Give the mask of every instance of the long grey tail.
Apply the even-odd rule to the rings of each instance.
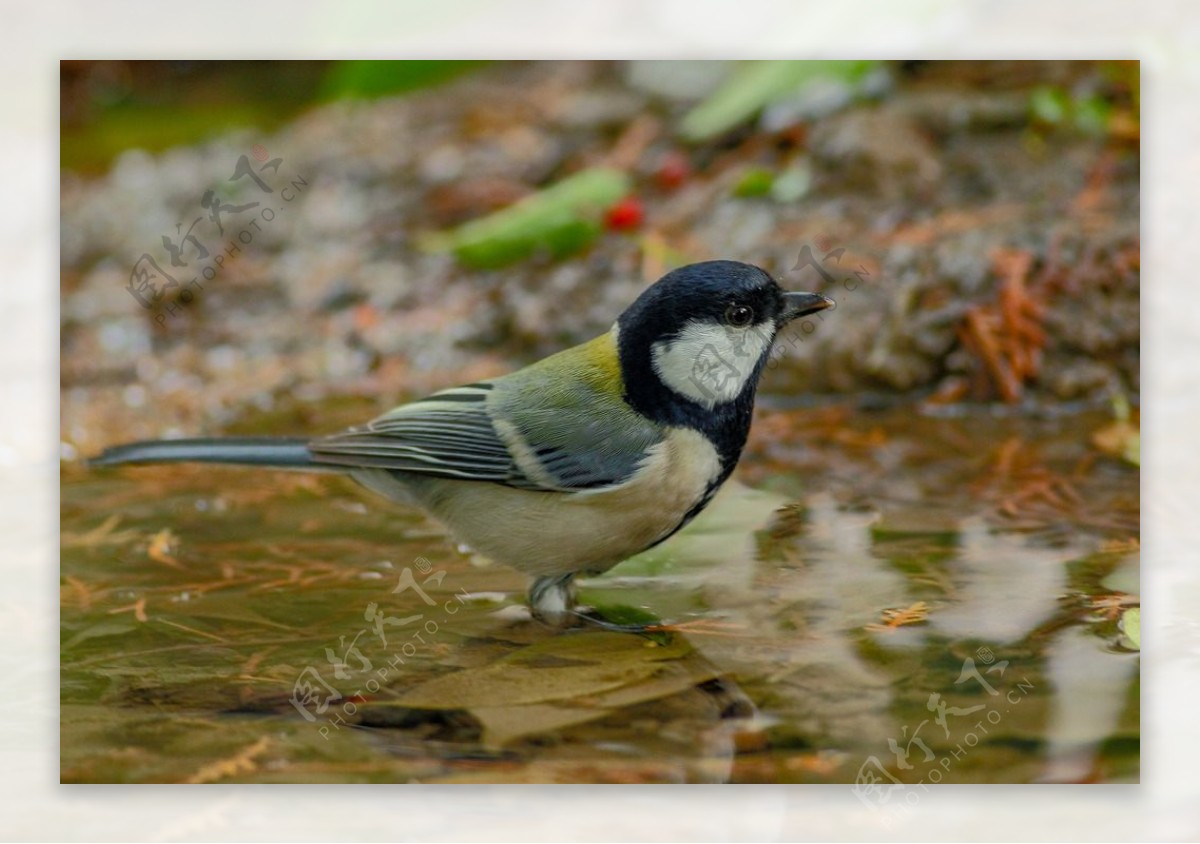
[[[326,471],[337,468],[315,463],[307,447],[308,440],[301,438],[253,437],[232,437],[145,441],[135,442],[111,447],[87,461],[90,466],[107,466],[135,463],[191,462],[300,469],[318,469]]]

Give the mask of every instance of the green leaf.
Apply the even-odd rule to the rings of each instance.
[[[771,197],[778,203],[787,204],[801,199],[810,189],[812,182],[812,174],[810,169],[802,163],[790,166],[778,175],[775,179],[770,190]]]
[[[753,117],[765,106],[800,89],[813,81],[831,79],[857,85],[877,63],[870,61],[753,61],[742,64],[720,88],[686,115],[680,126],[680,134],[689,141],[702,141],[722,133]]]
[[[1050,86],[1040,86],[1034,90],[1030,96],[1030,109],[1034,118],[1040,122],[1052,125],[1061,124],[1066,118],[1071,106],[1069,95],[1063,89]]]
[[[327,98],[372,98],[397,95],[442,84],[485,63],[480,61],[442,61],[430,60],[378,61],[359,60],[335,62],[322,82],[322,95]]]
[[[481,269],[502,267],[531,256],[541,248],[554,257],[561,257],[579,251],[593,240],[601,230],[599,221],[603,211],[614,204],[630,191],[630,180],[626,174],[613,169],[593,168],[576,174],[489,216],[469,222],[451,231],[428,235],[421,244],[428,251],[450,251],[467,266]]]
[[[1122,631],[1131,643],[1134,648],[1140,650],[1140,607],[1132,607],[1124,611],[1121,617],[1119,625]]]
[[[1139,558],[1135,555],[1126,559],[1100,581],[1101,586],[1109,591],[1122,592],[1131,595],[1140,595],[1140,571]]]
[[[733,191],[735,196],[746,198],[764,196],[771,191],[774,181],[774,176],[772,172],[764,168],[751,168],[745,172],[739,180]]]

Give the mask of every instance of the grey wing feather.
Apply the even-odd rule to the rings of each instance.
[[[504,444],[498,437],[486,408],[486,391],[475,388],[460,388],[400,407],[366,424],[310,443],[309,448],[317,462],[389,469],[465,479],[505,482],[510,479],[514,468],[512,457]],[[480,398],[461,399],[476,395]]]
[[[657,428],[621,404],[588,401],[586,396],[573,396],[572,402],[552,404],[532,391],[520,390],[490,394],[493,384],[486,382],[431,395],[428,399],[404,405],[362,427],[314,441],[309,447],[317,462],[360,467],[373,467],[449,478],[493,482],[519,488],[546,491],[573,491],[596,490],[621,484],[633,475],[651,447],[662,439]]]

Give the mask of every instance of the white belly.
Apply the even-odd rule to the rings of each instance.
[[[498,484],[406,476],[401,481],[377,469],[353,473],[355,477],[369,487],[393,498],[410,497],[446,526],[460,540],[488,558],[534,576],[603,571],[659,541],[677,527],[721,473],[720,460],[710,441],[690,429],[672,429],[631,480],[619,487],[579,493],[537,492],[506,487]]]

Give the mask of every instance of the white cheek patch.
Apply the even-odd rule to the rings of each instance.
[[[708,408],[734,400],[742,391],[760,359],[769,349],[774,337],[773,323],[762,323],[739,329],[711,323],[689,322],[675,339],[656,343],[652,348],[652,363],[659,377],[671,390]]]

